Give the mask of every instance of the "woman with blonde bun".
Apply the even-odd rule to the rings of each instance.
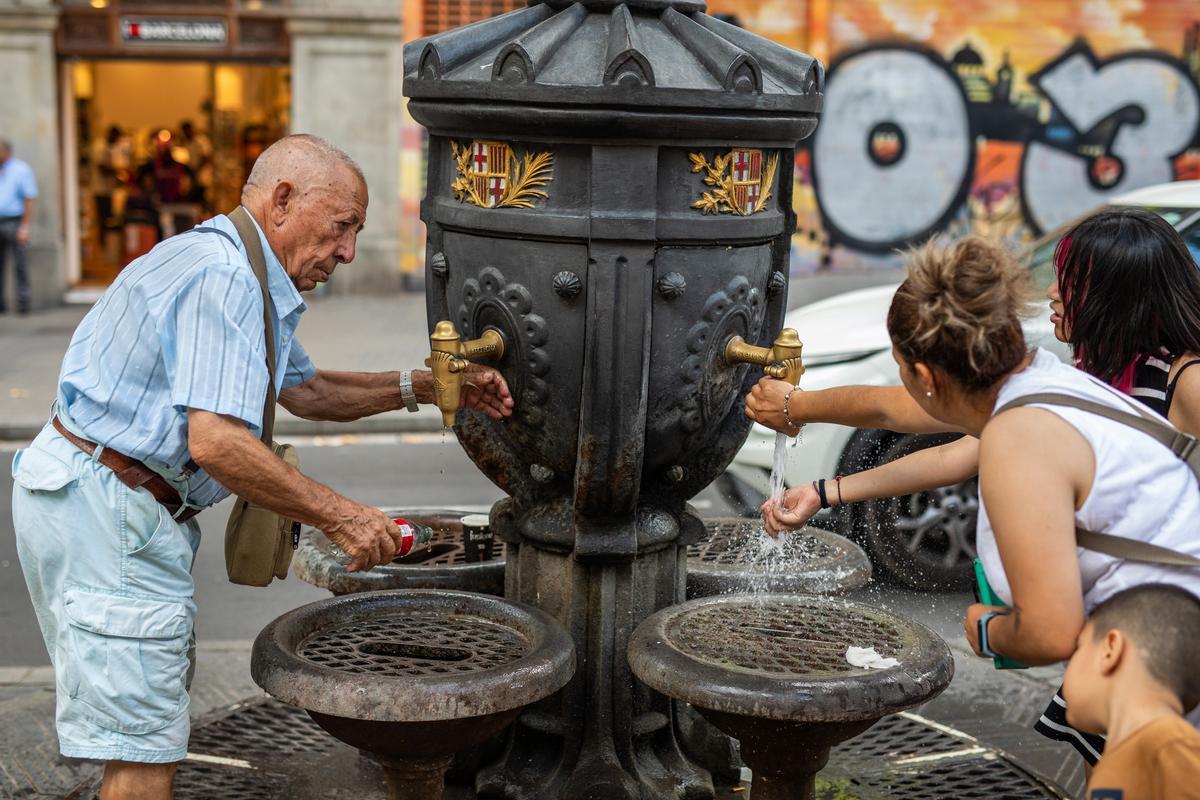
[[[1058,393],[1128,413],[1137,401],[1042,350],[1027,350],[1020,320],[1028,302],[1029,273],[1000,246],[974,236],[947,247],[929,245],[907,256],[908,277],[896,292],[886,320],[903,387],[917,411],[910,415],[928,430],[959,430],[976,439],[981,502],[975,544],[990,585],[1009,608],[973,604],[965,614],[964,629],[972,648],[980,655],[1005,656],[1029,666],[1063,661],[1071,655],[1088,610],[1122,589],[1147,583],[1169,583],[1200,594],[1200,570],[1118,558],[1076,547],[1076,527],[1164,547],[1200,558],[1200,539],[1194,532],[1200,514],[1200,487],[1188,466],[1155,439],[1124,424],[1078,408],[1040,403],[1003,410],[1008,403],[1031,394]],[[764,520],[771,533],[798,527],[795,488],[778,504],[764,505]],[[1103,745],[1062,730],[1090,761]],[[973,459],[963,457],[960,470],[972,470]]]
[[[1200,272],[1180,234],[1158,215],[1137,208],[1111,208],[1087,216],[1066,233],[1055,251],[1055,279],[1046,291],[1056,338],[1072,347],[1077,366],[1168,418],[1178,429],[1200,437],[1200,367],[1200,314]],[[786,423],[822,422],[908,433],[940,433],[952,430],[942,421],[930,417],[903,387],[849,386],[816,391],[795,391],[785,382],[764,377],[746,399],[746,416],[768,427],[794,436],[799,429]],[[901,496],[961,482],[978,473],[978,439],[968,436],[949,444],[924,450],[875,468],[843,477],[825,498],[830,505]],[[787,514],[767,521],[771,532],[801,527],[823,507],[816,487],[806,483],[788,493]]]

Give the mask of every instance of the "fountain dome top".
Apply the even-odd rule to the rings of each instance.
[[[704,0],[581,0],[549,0],[406,44],[404,54],[405,93],[414,99],[513,102],[555,106],[702,110],[714,113],[738,111],[815,115],[821,107],[824,71],[820,61],[703,13]]]

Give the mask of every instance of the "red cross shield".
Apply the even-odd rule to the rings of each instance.
[[[477,140],[472,143],[469,163],[470,167],[470,176],[475,194],[485,207],[495,207],[499,205],[507,188],[510,166],[509,145],[498,142]]]
[[[761,196],[762,168],[762,150],[735,148],[730,153],[730,173],[733,180],[733,204],[742,215],[752,214]]]

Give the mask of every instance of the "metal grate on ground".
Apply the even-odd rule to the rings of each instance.
[[[820,773],[819,782],[825,792],[818,792],[818,800],[824,797],[846,800],[971,800],[975,798],[991,800],[1064,800],[1069,796],[1056,786],[1024,770],[1001,751],[983,744],[973,737],[910,712],[904,712],[883,719],[866,732],[834,748],[828,766]]]
[[[819,774],[817,800],[983,800],[1065,800],[1068,796],[1052,784],[1028,773],[1003,753],[967,735],[907,711],[883,719],[865,733],[833,749],[828,766]],[[337,776],[344,790],[369,777],[355,774],[366,762],[346,759],[347,747],[328,736],[302,711],[270,698],[242,702],[195,723],[190,743],[188,760],[181,765],[175,783],[175,800],[270,800],[342,795],[315,793],[309,775],[325,773]],[[67,796],[73,800],[93,800],[96,788],[94,783]],[[722,786],[716,796],[754,800],[746,791],[732,795]],[[336,769],[327,768],[340,753],[343,758]]]
[[[189,751],[206,755],[245,758],[254,755],[273,755],[285,753],[318,755],[326,753],[334,748],[336,741],[316,725],[304,710],[271,700],[260,703],[248,704],[225,716],[206,724],[194,727],[189,742]]]

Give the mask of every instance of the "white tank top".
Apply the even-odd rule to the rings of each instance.
[[[1089,530],[1151,543],[1200,557],[1200,488],[1189,467],[1155,439],[1122,424],[1079,409],[1037,404],[1061,417],[1086,439],[1094,452],[1096,468],[1093,484],[1082,507],[1074,515],[1077,525]],[[1133,411],[1135,407],[1159,417],[1143,405],[1039,348],[1031,365],[1008,379],[997,396],[996,409],[1019,397],[1042,392],[1056,392],[1096,401],[1120,410]],[[1147,583],[1169,583],[1200,595],[1200,568],[1177,567],[1120,559],[1078,547],[1085,607],[1088,613],[1107,598],[1124,589]],[[1005,603],[1012,605],[1011,589],[1000,560],[996,542],[981,492],[977,528],[977,551],[990,585]]]

